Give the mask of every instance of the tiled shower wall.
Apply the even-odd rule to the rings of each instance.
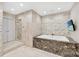
[[[20,32],[20,33],[16,33],[17,36],[18,34],[18,38],[16,39],[20,38],[23,38],[21,40],[24,44],[25,42],[25,45],[32,47],[33,43],[33,37],[41,34],[41,16],[36,13],[35,11],[31,10],[28,11],[23,13],[16,16],[17,19],[15,20],[19,21],[17,20],[20,19],[22,24],[21,23],[22,27],[22,32]],[[18,29],[16,30],[17,32],[21,30],[16,26]],[[20,34],[21,33],[22,36],[22,37],[20,35]],[[17,23],[18,25],[18,22],[16,22]],[[20,26],[20,23],[19,24]]]
[[[44,16],[42,18],[42,34],[53,34],[60,35],[64,35],[68,36],[69,34],[69,33],[66,27],[65,28],[65,23],[68,18],[69,18],[70,14],[69,10],[68,12],[63,12],[55,14]]]
[[[31,43],[31,39],[29,41],[29,34],[30,36],[30,38],[32,34],[30,35],[31,31],[30,29],[29,29],[31,24],[30,24],[32,20],[32,11],[27,11],[27,12],[17,15],[16,18],[17,21],[20,19],[22,21],[20,21],[22,24],[22,29],[21,27],[22,31],[23,32],[18,33],[20,30],[17,26],[21,24],[17,22],[16,22],[16,37],[17,36],[19,36],[15,38],[17,39],[22,38],[21,40],[25,45],[30,46],[31,45],[30,41]],[[20,34],[21,33],[21,37]],[[29,32],[30,32],[30,33],[29,33]]]
[[[15,30],[16,35],[14,36],[16,36],[16,40],[21,40],[22,38],[22,23],[21,19],[17,19],[16,17],[15,24],[16,25],[15,28],[16,32]]]

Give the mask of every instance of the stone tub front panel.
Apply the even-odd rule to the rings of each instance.
[[[46,51],[56,54],[61,55],[59,56],[70,57],[79,56],[78,53],[79,55],[79,44],[66,42],[59,41],[53,40],[49,40],[37,38],[34,38],[33,43],[33,47]]]

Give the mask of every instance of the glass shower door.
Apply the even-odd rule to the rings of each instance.
[[[8,42],[8,36],[9,28],[8,30],[9,24],[9,23],[8,19],[4,17],[3,20],[3,41],[4,43]]]

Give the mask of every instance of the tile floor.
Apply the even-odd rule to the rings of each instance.
[[[16,48],[20,46],[21,46],[25,45],[21,42],[19,41],[14,40],[16,41],[12,41],[5,43],[4,44],[4,51],[5,53]]]
[[[44,51],[40,50],[41,49],[27,47],[26,46],[22,46],[18,48],[16,48],[16,49],[9,52],[2,56],[5,57],[62,57],[57,55]]]

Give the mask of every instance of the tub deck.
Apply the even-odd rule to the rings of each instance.
[[[48,40],[43,38],[42,40],[42,38],[38,38],[34,37],[33,43],[33,47],[46,51],[47,51],[51,53],[57,54],[61,56],[68,57],[76,57],[74,56],[78,57],[79,55],[79,43],[75,43],[77,42],[71,40],[70,42],[66,42],[53,40]]]

